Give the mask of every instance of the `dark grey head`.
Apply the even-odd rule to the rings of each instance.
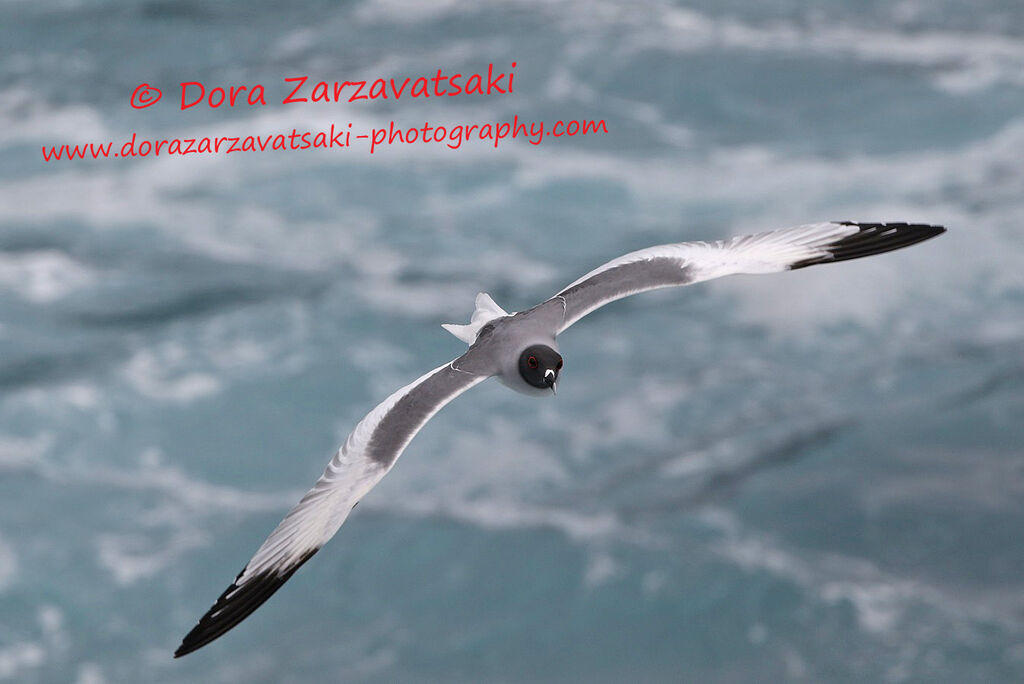
[[[546,345],[533,345],[522,352],[519,361],[519,372],[523,379],[531,386],[542,389],[549,388],[555,390],[559,372],[563,364],[562,357],[553,349]]]

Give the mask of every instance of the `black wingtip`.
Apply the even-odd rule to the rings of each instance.
[[[794,263],[789,268],[793,270],[817,264],[859,258],[878,254],[913,245],[946,232],[944,226],[921,224],[836,222],[842,225],[855,226],[859,228],[858,232],[826,246],[827,256],[817,257]]]
[[[175,659],[184,656],[202,647],[218,638],[241,622],[273,595],[318,549],[312,549],[300,558],[297,562],[282,573],[271,571],[264,572],[249,579],[240,587],[234,582],[227,588],[197,624],[184,638],[181,644],[174,653]]]

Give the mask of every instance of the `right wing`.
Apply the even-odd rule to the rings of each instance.
[[[943,233],[944,227],[918,224],[830,222],[811,224],[720,241],[667,244],[636,251],[608,262],[574,282],[551,299],[563,301],[564,317],[559,333],[588,313],[608,303],[633,294],[666,287],[686,285],[732,274],[763,274],[797,269],[816,264],[864,257],[908,246]]]
[[[429,372],[391,395],[359,423],[332,459],[321,477],[269,536],[235,580],[188,634],[175,652],[175,657],[183,656],[211,642],[238,624],[261,605],[336,533],[358,501],[377,484],[391,468],[411,439],[434,414],[455,397],[489,377],[487,373],[464,370],[459,366],[464,356]]]

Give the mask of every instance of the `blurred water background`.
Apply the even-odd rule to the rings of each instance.
[[[44,0],[0,5],[0,679],[18,682],[207,682],[1024,681],[1024,91],[1024,6],[1012,0],[589,2],[198,2]],[[944,223],[944,237],[885,257],[768,277],[740,277],[627,300],[591,315],[562,338],[566,364],[557,400],[533,402],[490,381],[440,412],[323,551],[243,625],[202,651],[175,662],[171,652],[323,466],[356,421],[389,392],[465,348],[437,324],[467,321],[478,290],[512,310],[529,307],[608,258],[652,244],[727,236],[834,218]],[[360,149],[42,163],[41,145],[143,137],[265,134],[298,126],[486,123],[516,116],[536,120],[605,118],[610,134],[526,143]],[[518,62],[514,95],[282,106],[283,77],[340,80],[478,70]],[[267,85],[268,107],[177,110],[178,82]],[[145,111],[128,107],[129,93],[143,81],[163,87],[166,101]]]

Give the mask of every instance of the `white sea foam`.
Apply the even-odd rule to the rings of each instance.
[[[985,448],[967,448],[959,445],[954,448],[935,446],[926,450],[915,450],[901,454],[901,460],[915,467],[909,470],[889,473],[885,479],[860,492],[859,499],[867,510],[876,516],[894,508],[917,507],[926,509],[942,505],[983,515],[1012,516],[1019,512],[1021,501],[1024,497],[1024,474],[1017,459],[1009,456],[1003,447],[992,445]],[[1004,419],[1009,424],[1016,422],[1016,411],[1008,404]]]
[[[962,591],[953,593],[917,578],[911,579],[881,569],[865,559],[830,553],[826,554],[792,549],[768,534],[747,529],[729,512],[718,509],[705,509],[700,518],[723,536],[711,548],[749,572],[766,572],[797,585],[813,597],[827,604],[847,603],[855,609],[860,629],[883,640],[896,634],[913,639],[919,631],[907,625],[913,607],[922,606],[937,613],[955,638],[962,638],[962,630],[956,630],[956,624],[977,623],[1018,630],[1022,627],[1015,602],[1006,603],[1000,590],[990,597]]]
[[[480,528],[495,530],[530,528],[547,528],[559,531],[574,541],[630,536],[614,511],[580,511],[535,501],[534,493],[567,481],[568,476],[554,455],[525,438],[518,422],[492,417],[480,430],[447,434],[446,440],[451,442],[442,453],[426,458],[415,453],[429,447],[429,440],[420,440],[409,454],[366,500],[367,506],[415,516],[439,516],[454,519]]]
[[[208,373],[184,370],[178,371],[172,368],[186,361],[187,353],[183,347],[173,344],[166,345],[160,350],[143,349],[135,352],[125,365],[123,371],[125,377],[133,388],[141,394],[152,399],[182,403],[186,403],[215,394],[221,390],[222,384],[216,377]]]
[[[109,138],[110,132],[104,124],[99,112],[87,105],[76,105],[53,107],[44,102],[40,97],[28,89],[18,87],[0,91],[0,145],[30,141],[51,144],[90,142],[101,142]]]
[[[527,504],[520,500],[503,500],[492,497],[486,499],[441,501],[437,497],[420,495],[406,498],[389,509],[418,516],[436,516],[453,519],[485,530],[551,529],[563,534],[572,541],[583,542],[599,539],[630,538],[633,536],[613,512],[581,513],[573,509],[548,507]]]
[[[18,559],[15,551],[2,535],[0,537],[0,593],[6,592],[15,580],[18,572]]]
[[[168,498],[178,506],[178,510],[208,515],[226,511],[244,513],[284,510],[298,499],[302,491],[295,489],[264,493],[248,491],[225,485],[219,485],[191,476],[173,464],[166,464],[158,450],[152,449],[143,454],[138,469],[94,467],[88,472],[73,474],[75,480],[134,491],[158,493]]]
[[[0,648],[0,679],[11,680],[25,676],[25,672],[41,667],[47,660],[44,646],[35,642],[17,642]]]
[[[471,10],[470,6],[459,0],[439,0],[438,2],[422,3],[415,0],[383,0],[382,2],[360,5],[355,16],[358,21],[366,23],[376,22],[384,22],[391,26],[396,22],[412,24],[437,19],[455,12]]]
[[[529,419],[529,412],[520,419],[490,415],[469,431],[444,429],[429,425],[431,436],[425,435],[415,447],[418,452],[428,448],[435,433],[446,444],[445,453],[406,464],[403,473],[392,473],[388,479],[395,478],[397,485],[432,492],[441,500],[452,498],[469,498],[474,493],[490,487],[505,489],[510,487],[527,489],[542,484],[566,483],[570,479],[565,469],[549,450],[523,430],[523,422]],[[491,393],[507,391],[498,387],[490,387]],[[487,400],[478,394],[478,401]]]
[[[45,456],[55,442],[55,437],[52,433],[42,432],[32,437],[25,437],[6,435],[0,435],[0,471],[12,471],[35,470],[44,462]]]
[[[934,83],[950,92],[971,93],[1002,83],[1023,85],[1024,47],[1018,38],[990,33],[941,30],[913,31],[897,31],[828,22],[813,22],[805,25],[776,21],[758,25],[747,23],[728,17],[712,17],[688,9],[657,3],[648,6],[660,21],[652,21],[632,37],[636,49],[649,49],[654,46],[669,50],[704,51],[711,48],[785,54],[793,52],[835,58],[846,56],[869,62],[926,67],[935,69]]]
[[[343,263],[370,277],[392,260],[393,250],[381,246],[377,238],[379,218],[358,206],[337,208],[329,225],[322,220],[296,221],[263,207],[245,206],[226,212],[220,202],[203,200],[213,189],[227,192],[247,186],[254,174],[286,174],[295,170],[337,165],[338,158],[312,152],[268,155],[250,154],[244,166],[231,161],[238,155],[152,156],[145,159],[106,161],[101,168],[80,169],[52,164],[53,172],[25,177],[0,189],[0,220],[40,223],[65,219],[80,220],[102,231],[150,224],[202,254],[229,262],[279,264],[290,268],[321,269]],[[295,129],[328,130],[334,122],[351,120],[355,130],[369,130],[381,122],[341,106],[329,108],[295,105],[290,108],[274,108],[243,118],[148,137],[202,137],[262,135]],[[442,145],[402,145],[371,157],[364,148],[344,156],[346,164],[402,165],[417,159],[459,165],[475,159],[493,158],[493,148],[486,142],[453,152]],[[427,198],[421,210],[426,213],[451,212],[451,203]],[[108,135],[119,142],[128,134],[115,132]],[[538,272],[522,259],[526,275]],[[195,193],[201,197],[195,201],[180,201]],[[415,295],[415,288],[407,288],[406,297]],[[382,288],[370,288],[366,291],[381,292]],[[498,258],[493,264],[508,264]]]
[[[630,452],[638,436],[642,436],[644,448],[669,447],[672,437],[664,418],[667,410],[681,403],[693,390],[685,380],[650,374],[632,378],[632,386],[619,392],[609,392],[593,406],[585,425],[569,431],[570,446],[569,454],[576,458],[582,458],[598,449],[609,449],[618,446]],[[633,334],[636,330],[628,330],[626,334]],[[580,381],[590,383],[585,378]]]
[[[1021,177],[1013,160],[1024,152],[1024,123],[1017,122],[988,138],[954,150],[828,159],[790,155],[759,147],[722,148],[705,157],[635,161],[577,148],[550,150],[517,145],[505,148],[505,157],[515,163],[511,189],[506,178],[477,189],[455,208],[445,201],[446,211],[474,211],[498,202],[510,192],[524,192],[565,179],[606,181],[626,189],[640,206],[662,207],[663,214],[699,201],[746,207],[759,218],[736,229],[750,232],[818,217],[826,207],[832,218],[894,217],[937,222],[964,216],[956,203],[947,200],[949,186],[1008,200],[1011,186]],[[366,276],[371,286],[366,287],[382,306],[437,310],[452,293],[423,299],[421,287],[401,286],[399,277],[412,255],[377,246],[375,220],[359,210],[347,211],[338,218],[347,225],[344,231],[332,230],[321,224],[288,221],[264,209],[252,209],[225,216],[216,203],[179,201],[178,197],[210,184],[226,189],[244,184],[249,173],[258,172],[267,160],[254,159],[244,167],[220,159],[161,158],[81,172],[72,169],[10,182],[0,191],[0,219],[37,222],[69,217],[106,228],[148,221],[214,258],[319,268],[342,261]],[[363,153],[346,157],[347,164],[405,165],[417,159],[461,165],[476,158],[472,151],[451,155],[433,145],[391,147],[386,157],[373,158]],[[275,111],[224,124],[223,134],[249,129],[261,132],[285,125],[325,123],[336,116],[299,109],[286,115]],[[505,265],[538,281],[552,276],[551,266],[519,255],[514,259],[480,259],[499,278]],[[315,167],[328,162],[320,155],[275,155],[273,163],[289,168]],[[51,192],[55,183],[63,189],[57,196]]]
[[[715,16],[662,0],[630,3],[628,13],[618,2],[543,1],[520,0],[501,4],[544,16],[557,23],[573,17],[574,49],[589,45],[589,50],[607,50],[607,41],[595,40],[606,32],[610,23],[615,26],[615,48],[621,52],[661,50],[702,53],[718,50],[786,55],[794,54],[835,59],[852,58],[863,62],[930,68],[934,85],[951,93],[969,94],[1001,84],[1024,85],[1024,46],[1018,37],[990,31],[899,28],[900,16],[912,27],[913,13],[894,11],[890,25],[884,27],[836,21],[826,15],[812,15],[800,22],[777,19],[753,23],[727,15]],[[398,20],[424,22],[480,11],[482,3],[442,2],[425,6],[405,0],[390,0],[361,7],[355,17],[364,23]]]
[[[49,250],[9,253],[0,252],[0,287],[12,291],[20,297],[34,304],[47,304],[94,283],[97,277],[94,270],[60,252]]]
[[[77,669],[76,674],[75,684],[107,684],[108,681],[104,675],[101,667],[98,663],[86,662],[80,664]]]
[[[611,581],[622,573],[621,565],[613,556],[606,552],[599,552],[590,555],[584,573],[583,580],[584,586],[591,590]]]
[[[619,3],[572,0],[540,3],[530,0],[505,3],[549,17],[553,23],[573,17],[574,49],[585,45],[590,52],[607,49],[607,40],[602,40],[610,24],[615,26],[615,49],[622,53],[659,50],[693,53],[727,51],[785,55],[793,54],[830,59],[852,58],[864,62],[930,68],[934,85],[951,93],[969,94],[1001,84],[1024,86],[1024,46],[1018,37],[991,31],[899,28],[897,11],[890,24],[885,27],[837,21],[822,13],[800,21],[777,19],[758,22],[743,21],[727,14],[711,15],[664,0],[631,3],[627,12]],[[449,3],[431,8],[429,20],[468,10],[466,6]],[[912,16],[905,21],[912,26]]]
[[[536,153],[545,162],[522,164],[517,178],[521,187],[535,187],[564,178],[593,178],[626,185],[639,203],[682,211],[693,202],[717,202],[758,209],[757,216],[731,227],[726,234],[752,233],[804,222],[810,219],[902,220],[946,224],[952,232],[915,250],[834,267],[810,269],[776,278],[731,278],[712,282],[707,287],[734,298],[740,305],[737,315],[781,332],[805,332],[807,326],[852,319],[866,325],[881,325],[889,311],[900,310],[907,296],[923,302],[931,299],[962,310],[972,306],[973,289],[963,287],[964,280],[986,288],[1015,289],[1024,282],[1024,274],[1013,266],[1024,210],[1004,189],[1024,179],[1015,159],[1024,153],[1024,122],[1016,121],[990,137],[957,149],[829,160],[788,155],[756,147],[721,149],[699,163],[670,161],[638,163],[570,150],[549,158],[544,150]],[[697,235],[682,225],[679,240],[716,237]],[[948,279],[949,272],[962,275],[958,287]],[[971,198],[975,208],[965,211],[964,196]],[[845,199],[855,187],[857,200]]]
[[[288,59],[308,52],[316,45],[321,33],[315,26],[307,26],[292,29],[276,40],[271,47],[272,54],[281,59]]]
[[[69,637],[65,630],[63,613],[56,606],[45,604],[36,609],[36,629],[39,634],[37,638],[10,643],[0,648],[0,679],[5,680],[25,681],[35,671],[47,664],[52,658],[62,656],[69,646]]]
[[[724,464],[733,464],[737,462],[738,455],[735,443],[729,440],[720,440],[707,449],[691,452],[664,462],[658,469],[663,477],[680,478],[706,474],[712,472]]]
[[[137,467],[109,467],[92,463],[85,465],[52,462],[48,457],[54,443],[52,435],[40,434],[33,438],[0,437],[0,469],[30,470],[54,485],[118,490],[141,496],[146,503],[143,512],[115,531],[98,531],[96,546],[97,562],[120,584],[127,585],[152,576],[164,570],[190,551],[210,543],[210,538],[203,532],[210,518],[228,513],[246,515],[269,512],[285,512],[299,497],[302,492],[298,488],[272,492],[253,492],[192,477],[173,464],[166,464],[158,449],[150,449],[141,454]],[[18,568],[17,557],[4,539],[0,537],[0,592],[15,578]],[[0,674],[4,667],[0,661]]]
[[[331,231],[289,220],[266,209],[248,208],[226,214],[212,202],[180,202],[181,195],[202,188],[232,189],[271,165],[279,172],[336,163],[336,158],[313,154],[249,155],[247,165],[238,165],[222,154],[199,158],[166,157],[106,164],[101,170],[76,171],[73,167],[8,183],[0,192],[0,217],[41,222],[67,216],[106,228],[143,222],[163,228],[201,250],[225,259],[290,261],[294,265],[317,263],[358,251],[346,236],[354,231]],[[826,193],[835,193],[834,179],[844,178],[846,185],[894,194],[888,186],[896,174],[897,189],[903,193],[936,187],[965,170],[957,153],[934,153],[918,159],[883,156],[866,160],[789,159],[758,149],[727,150],[694,164],[642,161],[633,166],[618,156],[605,158],[564,149],[546,151],[532,146],[509,145],[503,157],[517,160],[517,182],[529,186],[557,177],[606,177],[629,186],[639,199],[654,192],[666,196],[677,192],[680,200],[721,198],[745,204],[783,195],[790,201],[791,213],[804,215]],[[886,59],[935,67],[943,80],[961,78],[967,84],[985,83],[973,70],[1024,74],[1024,48],[1017,41],[996,36],[949,33],[891,33],[836,26],[800,26],[776,22],[759,27],[704,15],[662,3],[642,3],[625,16],[627,33],[645,46],[660,36],[675,49],[705,49],[709,46],[762,50],[850,52],[866,59]],[[176,134],[187,137],[261,133],[350,119],[357,128],[368,129],[379,123],[356,108],[340,105],[329,108],[297,106],[271,109],[216,125],[183,129]],[[470,145],[454,153],[437,145],[395,146],[373,157],[358,149],[345,156],[345,164],[406,165],[413,160],[460,164],[493,157],[492,148]],[[641,103],[631,109],[647,127],[681,143],[691,135],[665,120],[654,106]],[[347,208],[338,220],[350,226],[375,220]],[[11,102],[41,107],[37,98],[21,91],[6,95]],[[500,198],[508,191],[496,187],[477,190],[475,198]],[[582,14],[583,18],[621,14],[609,5]],[[827,184],[807,183],[825,168]],[[439,13],[466,9],[454,4],[430,10]],[[472,120],[471,107],[449,110]],[[299,230],[319,244],[295,238]],[[904,173],[892,174],[890,164],[895,161]],[[95,138],[117,138],[120,132],[108,132]],[[991,67],[1007,61],[1010,67]]]
[[[150,499],[143,513],[137,516],[132,524],[114,531],[99,532],[96,539],[96,559],[99,566],[108,571],[117,584],[127,585],[150,578],[166,570],[192,551],[210,544],[213,540],[205,530],[209,520],[227,513],[248,515],[253,513],[274,512],[284,513],[300,496],[299,490],[267,493],[252,492],[191,477],[173,465],[164,464],[158,452],[152,450],[144,456],[138,469],[92,468],[85,474],[71,475],[76,481],[141,493]]]
[[[109,533],[99,535],[96,539],[98,564],[109,572],[117,584],[125,586],[150,577],[162,571],[190,550],[208,545],[211,539],[195,529],[180,530],[167,538],[155,540],[152,534],[126,533]]]

